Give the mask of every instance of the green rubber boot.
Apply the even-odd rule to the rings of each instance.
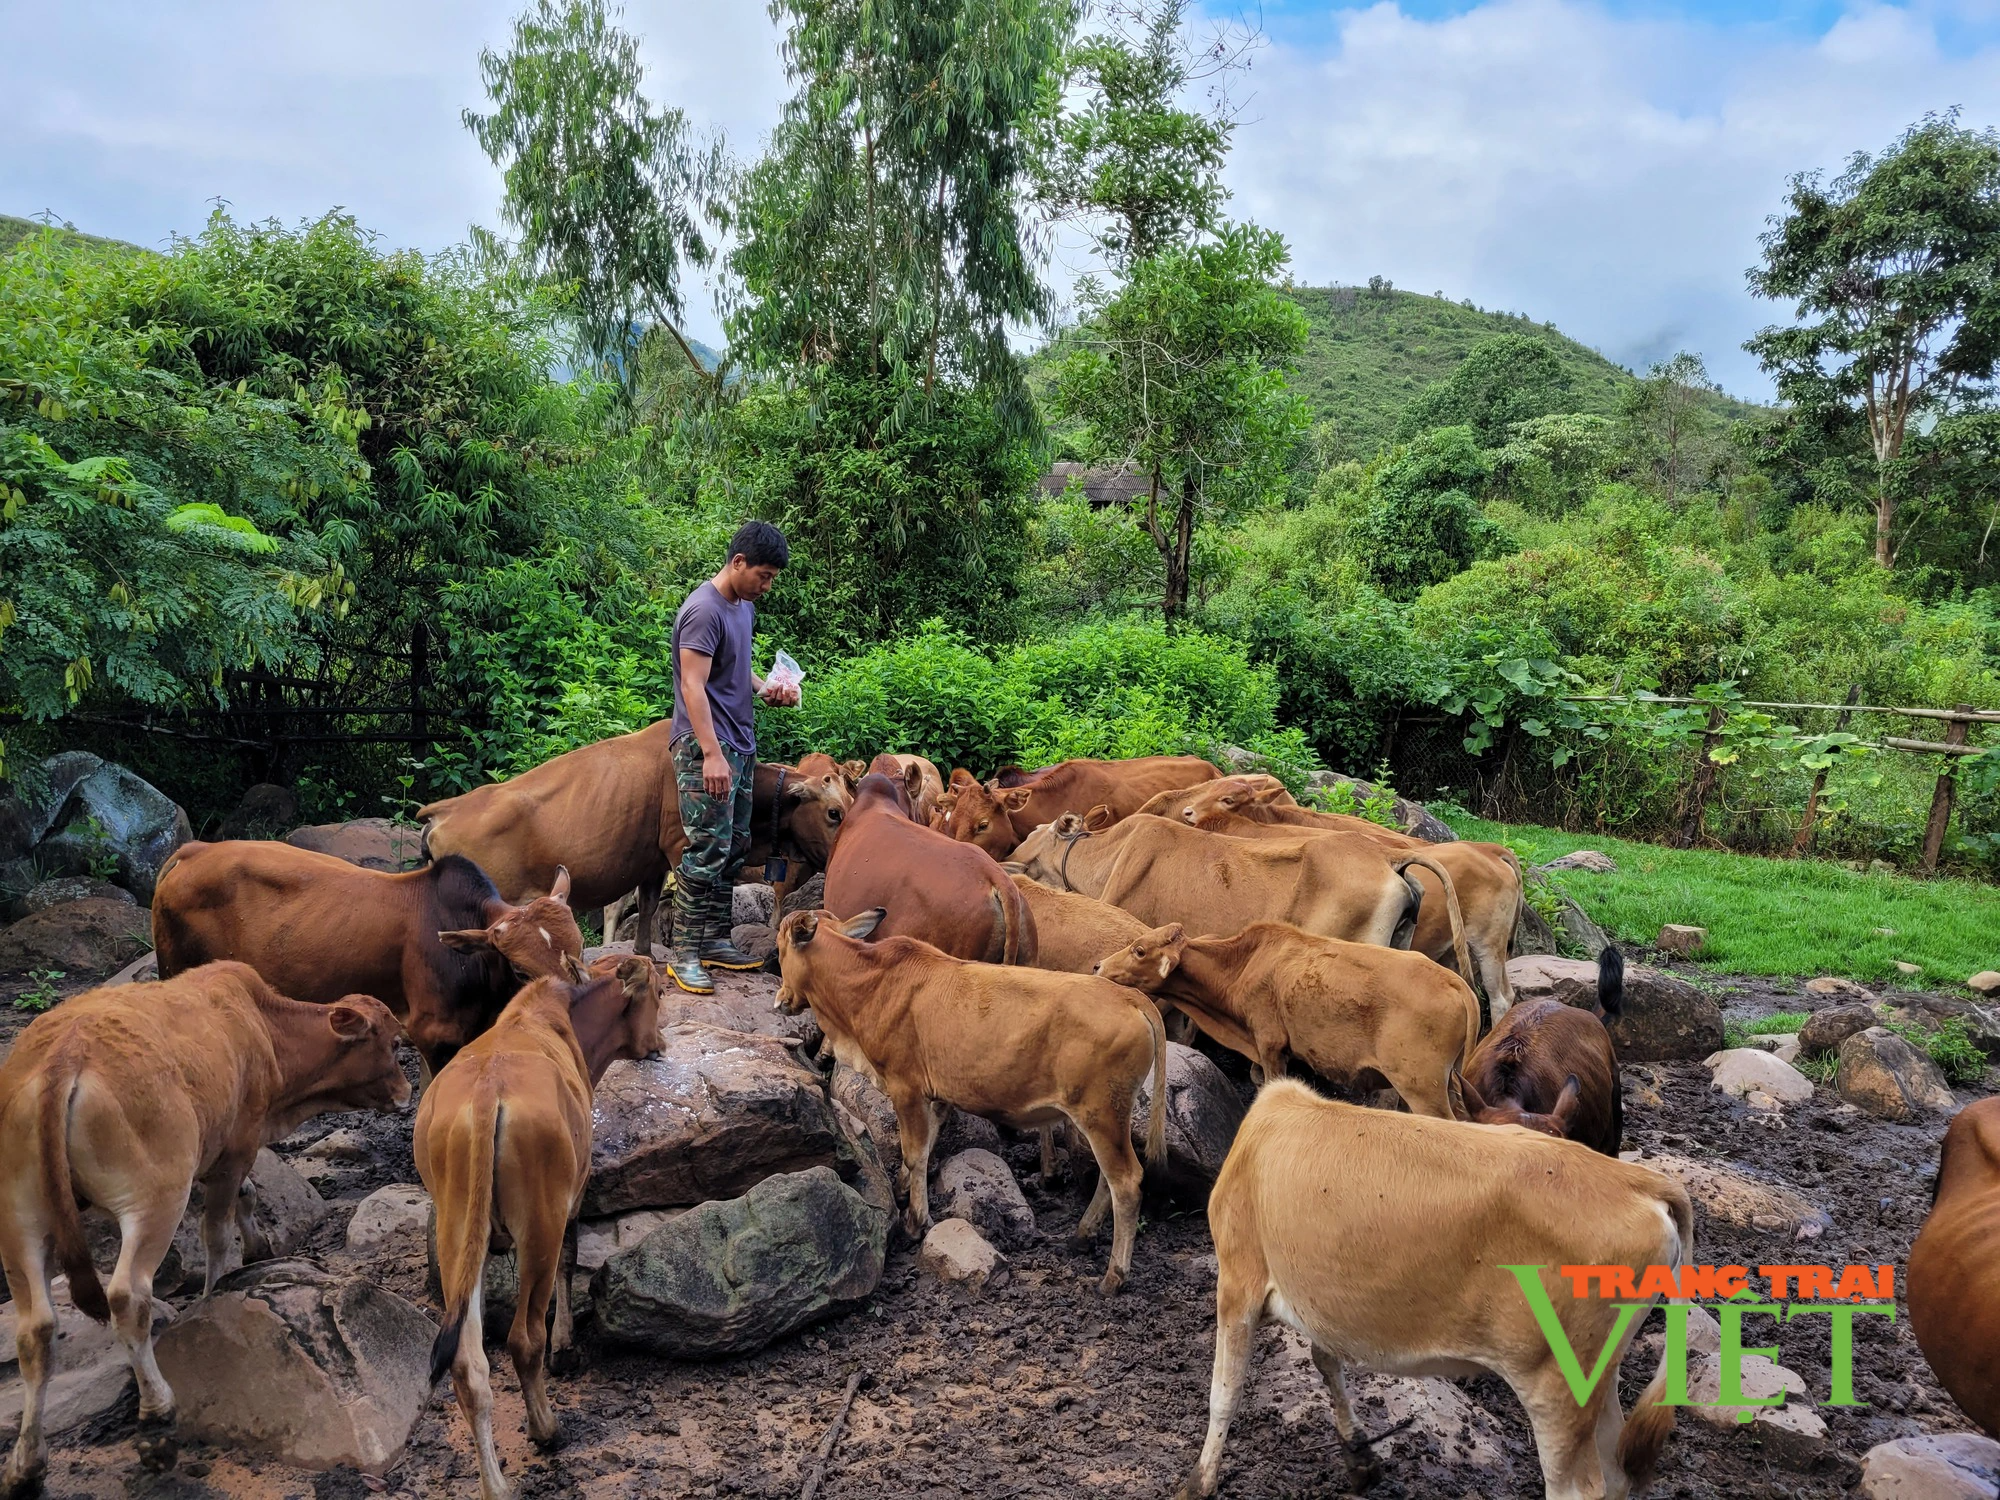
[[[667,965],[668,971],[678,987],[690,994],[705,995],[714,993],[714,985],[701,956],[707,921],[708,891],[693,889],[683,878],[676,878],[674,892],[674,943]]]
[[[743,952],[733,943],[733,888],[723,885],[710,894],[706,910],[707,919],[706,934],[698,952],[704,965],[735,971],[753,971],[763,967],[763,962]]]

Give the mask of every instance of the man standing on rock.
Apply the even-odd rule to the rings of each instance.
[[[765,683],[751,671],[755,602],[769,591],[789,557],[784,535],[768,522],[748,521],[734,534],[724,568],[690,594],[677,614],[672,634],[675,680],[671,749],[686,848],[676,874],[674,910],[675,943],[669,971],[680,988],[695,995],[714,992],[707,966],[746,971],[762,967],[731,941],[733,886],[749,849],[755,752],[755,699],[779,707],[799,703],[797,686]]]

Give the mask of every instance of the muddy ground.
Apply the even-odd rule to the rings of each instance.
[[[795,1496],[853,1372],[867,1377],[818,1492],[829,1500],[875,1500],[904,1495],[977,1497],[1166,1496],[1191,1464],[1204,1432],[1212,1331],[1214,1262],[1203,1216],[1153,1205],[1139,1238],[1132,1279],[1116,1300],[1096,1294],[1105,1246],[1077,1255],[1065,1243],[1083,1200],[1035,1185],[1031,1142],[1008,1148],[1046,1239],[1013,1257],[1013,1282],[972,1301],[918,1272],[914,1246],[898,1243],[872,1303],[749,1358],[704,1365],[589,1351],[582,1371],[555,1385],[566,1444],[549,1457],[533,1452],[522,1433],[520,1399],[503,1357],[495,1366],[500,1447],[523,1496]],[[1701,1262],[1903,1263],[1926,1210],[1944,1121],[1911,1128],[1869,1120],[1822,1093],[1771,1125],[1710,1089],[1706,1069],[1694,1062],[1627,1067],[1626,1148],[1718,1162],[1795,1191],[1827,1210],[1833,1227],[1813,1242],[1719,1225],[1697,1208]],[[1934,1381],[1903,1319],[1857,1318],[1857,1408],[1820,1407],[1837,1450],[1807,1474],[1775,1465],[1748,1435],[1682,1417],[1653,1494],[1719,1500],[1844,1495],[1868,1447],[1896,1437],[1968,1426]],[[175,1474],[148,1477],[132,1461],[135,1405],[54,1442],[48,1489],[55,1496],[336,1500],[375,1495],[476,1495],[477,1487],[464,1422],[441,1390],[386,1482],[343,1471],[314,1475],[192,1443]],[[1348,1472],[1317,1378],[1287,1337],[1267,1328],[1249,1401],[1230,1436],[1222,1494],[1264,1500],[1346,1493]],[[1457,1441],[1407,1431],[1384,1444],[1383,1500],[1489,1500],[1542,1493],[1528,1426],[1507,1388],[1490,1378],[1456,1383],[1469,1405]],[[280,1148],[289,1155],[338,1125],[361,1126],[379,1147],[375,1160],[320,1187],[345,1203],[386,1182],[412,1180],[405,1117],[325,1117]],[[1727,979],[1683,968],[1715,991],[1733,1019],[1816,1008],[1788,982]],[[1781,1360],[1826,1395],[1826,1323],[1814,1318],[1780,1331]],[[1357,1407],[1371,1433],[1394,1425],[1397,1383],[1377,1377],[1357,1384]],[[383,1285],[427,1306],[421,1253],[368,1266]],[[1628,1406],[1654,1367],[1651,1352],[1627,1359],[1622,1388]],[[18,986],[0,985],[0,1047],[26,1018],[7,1009]],[[340,1260],[344,1212],[323,1228],[314,1249]]]

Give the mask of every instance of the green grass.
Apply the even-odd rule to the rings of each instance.
[[[1843,975],[1865,981],[1892,978],[1912,987],[1956,987],[1973,973],[2000,965],[2000,888],[1966,880],[1861,874],[1821,860],[1776,860],[1709,850],[1675,850],[1614,838],[1453,816],[1449,821],[1462,837],[1510,843],[1529,865],[1581,848],[1601,849],[1620,866],[1614,875],[1562,870],[1551,877],[1606,930],[1627,941],[1650,944],[1664,923],[1689,923],[1709,930],[1699,961],[1721,972],[1776,976]],[[1893,966],[1899,960],[1922,965],[1921,976],[1900,976]]]

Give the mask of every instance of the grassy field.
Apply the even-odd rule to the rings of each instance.
[[[1464,837],[1510,844],[1529,865],[1581,848],[1600,849],[1619,865],[1616,874],[1561,871],[1551,878],[1603,927],[1621,939],[1649,944],[1666,922],[1705,926],[1710,938],[1699,960],[1725,972],[1779,976],[1842,975],[1865,981],[1896,977],[1912,987],[1951,988],[1982,970],[2000,968],[2000,888],[1971,881],[1855,873],[1829,861],[1768,859],[1708,850],[1675,850],[1597,835],[1573,834],[1537,827],[1454,817],[1451,825]],[[1897,960],[1922,965],[1921,977],[1901,977],[1893,966]]]

